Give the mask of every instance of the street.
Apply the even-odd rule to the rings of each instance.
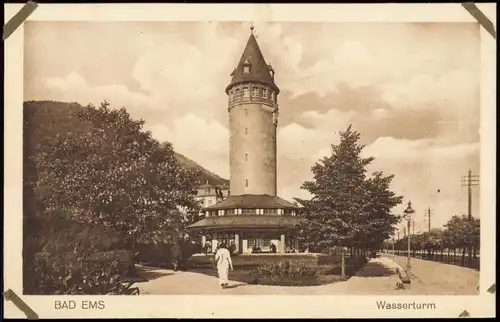
[[[429,295],[473,295],[478,294],[477,289],[479,282],[479,271],[472,269],[459,266],[430,261],[411,257],[411,262],[412,282],[411,289],[407,291],[412,294]],[[385,255],[403,267],[406,267],[407,257],[394,255]]]

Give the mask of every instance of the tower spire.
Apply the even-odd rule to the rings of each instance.
[[[258,44],[254,34],[254,27],[252,21],[250,26],[251,33],[245,48],[238,64],[231,74],[232,78],[230,83],[226,89],[227,94],[230,88],[245,82],[255,82],[268,85],[279,94],[279,89],[274,82],[274,72],[271,67],[266,63]]]

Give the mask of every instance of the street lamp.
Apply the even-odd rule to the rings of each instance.
[[[411,206],[411,201],[409,201],[407,207],[404,211],[404,216],[402,217],[407,220],[408,234],[408,242],[407,271],[408,276],[411,281],[411,268],[410,253],[411,249],[410,236],[410,231],[412,219],[412,217],[415,212]]]

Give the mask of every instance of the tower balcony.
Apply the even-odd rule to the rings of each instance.
[[[277,107],[277,91],[271,87],[260,84],[245,83],[234,86],[230,89],[228,93],[228,111],[232,108],[237,105],[244,104],[263,104],[269,106],[273,108]]]

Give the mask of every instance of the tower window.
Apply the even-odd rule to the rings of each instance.
[[[267,89],[263,88],[265,89],[262,89],[262,97],[267,98],[268,98],[268,94]]]
[[[241,96],[241,92],[239,88],[238,87],[235,91],[235,98],[240,98]]]
[[[245,182],[245,186],[248,187],[248,179],[246,179]]]
[[[245,109],[245,116],[248,116],[248,109]]]
[[[245,134],[248,134],[248,128],[245,128]]]
[[[244,87],[243,90],[243,96],[245,97],[249,97],[249,89],[248,87]]]
[[[253,87],[252,90],[252,96],[254,97],[258,97],[259,95],[259,88],[257,87]]]
[[[243,65],[243,74],[250,74],[251,72],[251,65],[249,59],[245,60],[245,61]]]
[[[248,155],[249,154],[245,153],[245,161],[248,161]]]

